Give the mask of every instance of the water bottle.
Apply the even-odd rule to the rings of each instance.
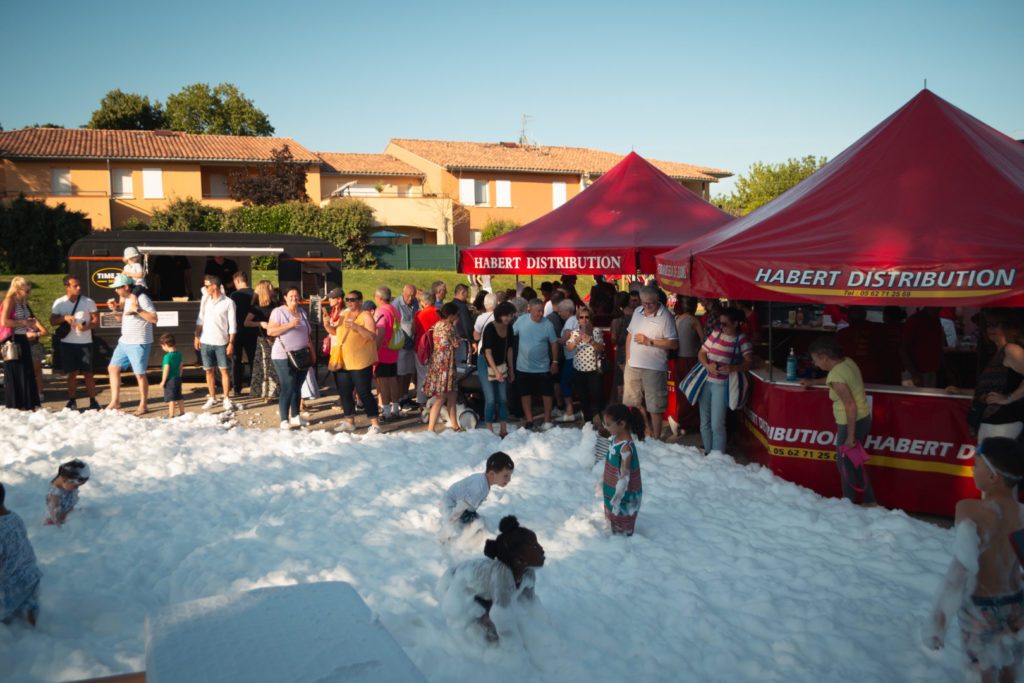
[[[786,364],[786,377],[787,381],[797,381],[797,376],[798,360],[793,348],[791,347]]]

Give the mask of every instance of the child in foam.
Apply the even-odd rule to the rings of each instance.
[[[511,480],[514,468],[514,462],[506,453],[498,451],[489,456],[483,473],[475,473],[451,485],[445,493],[441,502],[442,528],[468,524],[479,517],[477,509],[487,497],[492,486],[506,487]]]
[[[640,466],[634,436],[642,442],[645,432],[645,420],[638,408],[629,408],[621,404],[613,404],[604,411],[604,427],[609,433],[609,447],[606,454],[602,486],[605,516],[609,523],[613,534],[623,534],[629,536],[633,534],[642,498],[642,487]]]
[[[501,520],[499,528],[501,532],[497,538],[486,541],[484,548],[485,559],[467,560],[447,570],[439,580],[437,591],[442,608],[449,625],[455,632],[470,635],[482,635],[490,642],[502,642],[508,645],[524,645],[524,638],[521,617],[525,615],[538,624],[547,622],[542,606],[534,591],[536,577],[534,569],[543,566],[546,557],[534,531],[520,526],[515,516],[507,516]]]
[[[31,626],[35,626],[39,607],[38,594],[41,573],[23,521],[18,515],[5,507],[5,489],[0,483],[0,622],[9,625],[17,615],[23,617]]]
[[[1024,603],[1021,568],[1010,541],[1010,534],[1024,526],[1024,512],[1017,500],[1017,485],[1024,476],[1024,447],[1010,438],[994,437],[985,440],[977,450],[973,476],[982,499],[961,500],[956,507],[955,543],[952,561],[936,601],[925,637],[926,644],[935,650],[943,647],[946,629],[953,613],[957,612],[969,674],[980,675],[982,681],[1014,681],[1024,650],[1021,629],[1024,625]]]
[[[62,525],[66,520],[67,515],[73,510],[78,500],[78,488],[89,480],[90,472],[88,465],[80,460],[76,459],[60,465],[57,476],[51,481],[51,487],[46,498],[47,512],[47,518],[45,522],[48,525]]]

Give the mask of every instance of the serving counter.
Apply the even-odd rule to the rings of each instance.
[[[957,500],[978,495],[972,479],[974,440],[967,428],[966,417],[971,397],[947,394],[942,390],[882,385],[865,385],[872,412],[872,427],[864,446],[872,457],[866,466],[879,504],[912,512],[952,516]],[[836,428],[827,387],[802,388],[798,383],[784,381],[785,373],[775,368],[770,381],[767,367],[750,372],[754,379],[749,402],[743,412],[738,437],[745,454],[787,480],[809,488],[824,496],[841,496],[834,444]]]

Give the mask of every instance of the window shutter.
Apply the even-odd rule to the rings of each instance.
[[[223,174],[212,174],[209,176],[210,188],[210,197],[219,198],[229,197],[227,176]]]
[[[511,194],[511,180],[496,180],[496,207],[512,207]]]
[[[113,193],[114,197],[133,197],[133,179],[131,169],[113,169]]]
[[[461,178],[459,180],[459,191],[460,201],[463,205],[470,206],[475,206],[475,183],[473,179]]]
[[[55,195],[72,195],[72,187],[70,175],[70,169],[66,168],[55,168],[51,170],[51,193]]]
[[[162,169],[158,168],[144,168],[142,171],[143,185],[143,199],[164,199],[162,187]]]
[[[557,209],[566,202],[566,197],[567,187],[565,182],[552,182],[552,199],[553,209]]]

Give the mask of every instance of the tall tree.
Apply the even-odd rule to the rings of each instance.
[[[260,110],[233,84],[223,82],[212,89],[207,83],[195,83],[168,97],[165,108],[166,119],[169,128],[190,133],[262,136],[273,135],[274,129],[265,113]]]
[[[259,166],[255,175],[250,175],[245,168],[231,174],[230,190],[231,198],[246,205],[273,205],[295,200],[308,201],[308,196],[305,191],[306,173],[304,165],[295,162],[287,144],[280,149],[272,150],[273,162]]]
[[[758,162],[752,164],[746,175],[742,175],[738,178],[735,189],[730,195],[719,195],[711,201],[736,217],[745,215],[762,205],[767,203],[808,177],[827,163],[827,158],[809,155],[799,159],[791,158],[784,162],[773,164]]]
[[[133,93],[128,93],[116,89],[110,91],[102,98],[99,108],[93,112],[90,121],[86,124],[86,128],[97,129],[144,130],[159,129],[165,127],[165,117],[159,101],[150,102],[149,97]]]

